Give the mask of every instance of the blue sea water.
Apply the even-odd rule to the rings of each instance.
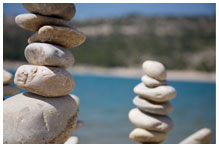
[[[140,79],[121,78],[113,77],[108,77],[89,75],[73,75],[76,83],[75,89],[71,92],[80,98],[80,106],[79,119],[85,122],[85,127],[75,131],[73,134],[79,136],[79,143],[86,144],[100,144],[98,143],[107,144],[128,144],[135,143],[128,139],[129,133],[136,127],[131,124],[128,118],[128,111],[136,106],[131,101],[137,95],[133,93],[133,89],[140,81]],[[168,83],[177,89],[177,96],[171,102],[175,110],[170,115],[174,122],[174,128],[168,134],[168,139],[163,143],[168,143],[170,144],[179,142],[186,137],[196,131],[204,127],[209,127],[212,131],[214,136],[212,142],[215,143],[216,133],[216,83],[171,81]]]

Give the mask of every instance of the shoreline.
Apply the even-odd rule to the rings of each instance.
[[[67,68],[67,70],[71,73],[81,75],[91,75],[108,77],[112,77],[131,78],[139,78],[139,80],[144,73],[141,67],[121,67],[109,68],[93,66],[82,65],[78,65],[74,66]],[[216,82],[216,73],[214,72],[203,72],[191,70],[167,70],[167,80],[180,81],[200,82]],[[3,64],[4,68],[9,69],[15,70],[20,66],[25,64],[29,64],[26,62],[8,61],[4,61]]]

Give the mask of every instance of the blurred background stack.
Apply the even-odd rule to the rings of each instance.
[[[75,4],[78,12],[72,23],[87,36],[86,42],[82,45],[70,51],[74,54],[76,60],[75,67],[69,69],[75,78],[77,84],[73,93],[79,96],[81,100],[79,119],[84,120],[86,127],[75,132],[74,134],[80,137],[80,143],[132,143],[128,137],[129,132],[135,127],[128,120],[128,111],[135,106],[131,102],[135,94],[131,91],[135,85],[140,82],[141,72],[141,63],[146,60],[156,60],[164,63],[169,70],[167,79],[171,79],[171,71],[179,71],[177,77],[184,77],[186,71],[192,78],[182,81],[177,78],[170,80],[170,85],[176,88],[178,94],[171,104],[175,107],[174,113],[169,116],[173,119],[175,126],[164,143],[177,143],[190,134],[204,127],[210,128],[213,133],[213,138],[212,143],[215,143],[216,113],[216,85],[215,81],[216,61],[216,4],[204,4]],[[28,43],[22,40],[26,40],[31,33],[20,28],[14,23],[14,17],[18,14],[27,12],[21,4],[10,4],[4,3],[3,8],[4,15],[3,22],[3,50],[4,68],[13,73],[19,65],[25,62],[24,49]],[[89,74],[100,68],[109,69],[114,69],[120,73],[125,76],[129,74],[130,69],[138,73],[138,77],[131,78],[106,76],[101,73],[97,75]],[[78,66],[85,73],[79,75],[74,68]],[[206,77],[199,77],[203,72]],[[117,68],[125,69],[119,72]],[[193,78],[197,81],[191,80]]]

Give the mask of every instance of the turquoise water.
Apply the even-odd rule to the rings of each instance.
[[[140,81],[140,79],[119,78],[113,77],[104,77],[88,75],[72,75],[74,76],[76,83],[75,89],[71,92],[79,97],[81,102],[80,106],[79,119],[85,121],[85,127],[72,133],[79,137],[79,143],[87,144],[96,143],[96,144],[103,143],[111,144],[112,143],[121,143],[125,144],[134,143],[128,137],[129,133],[135,128],[128,120],[128,114],[129,110],[135,107],[132,102],[132,99],[137,95],[133,93],[133,89]],[[174,112],[170,116],[174,122],[174,128],[169,132],[167,140],[163,143],[178,143],[187,136],[204,127],[209,127],[213,131],[214,137],[211,143],[215,143],[216,121],[216,83],[170,81],[169,84],[176,88],[177,92],[177,96],[174,100],[170,101],[174,108]]]

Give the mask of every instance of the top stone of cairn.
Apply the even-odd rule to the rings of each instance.
[[[52,16],[65,19],[66,20],[71,20],[75,15],[75,10],[76,12],[75,5],[71,3],[24,3],[23,6],[30,12],[47,16]]]
[[[166,71],[165,67],[162,63],[155,61],[148,60],[144,62],[142,66],[143,70],[146,74],[147,75],[150,77],[160,81],[162,81],[166,80]]]

